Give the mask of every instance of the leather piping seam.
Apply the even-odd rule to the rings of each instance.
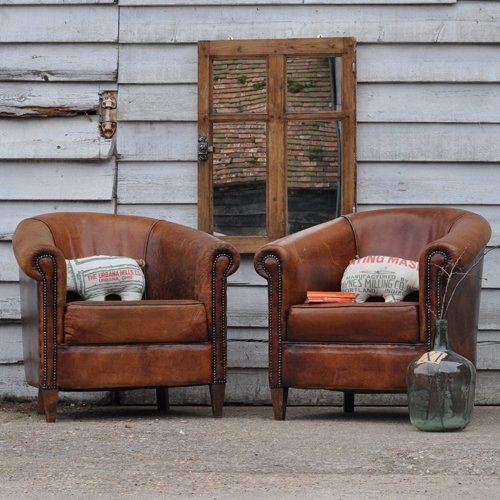
[[[273,254],[265,255],[265,259],[270,258],[274,260],[278,269],[278,296],[277,319],[278,353],[277,368],[278,374],[277,387],[282,387],[282,346],[283,342],[282,335],[282,326],[281,322],[282,310],[282,267],[279,258]],[[271,273],[269,272],[264,263],[264,257],[261,262],[261,267],[267,275],[268,285],[268,306],[269,350],[269,378],[270,386],[273,387],[272,379],[274,371],[273,358],[273,337],[272,333],[273,329],[272,320],[272,312],[273,282]]]
[[[427,255],[426,272],[426,293],[425,298],[426,320],[426,332],[427,330],[426,347],[427,351],[431,350],[432,346],[431,324],[433,311],[431,309],[431,271],[432,265],[431,261],[434,255],[440,255],[444,257],[445,261],[445,265],[449,262],[450,256],[444,250],[436,250]],[[444,304],[441,304],[442,297],[441,296],[441,277],[444,272],[443,267],[445,266],[440,266],[436,287],[436,305],[437,309],[434,313],[437,317],[441,309]]]
[[[355,247],[355,255],[357,259],[359,256],[359,248],[357,234],[352,223],[352,222],[349,217],[345,216],[342,216],[344,220],[346,220],[349,225],[351,229],[354,241]]]
[[[233,259],[231,255],[226,253],[218,253],[212,264],[212,349],[212,379],[213,383],[224,384],[226,381],[227,357],[227,351],[226,347],[227,337],[226,298],[226,290],[227,278],[233,264]],[[216,345],[218,325],[217,324],[217,291],[216,287],[217,281],[217,266],[218,260],[223,257],[228,258],[229,264],[225,270],[222,277],[221,302],[221,308],[222,324],[220,325],[222,338],[222,351],[223,373],[222,379],[217,378],[217,345]]]
[[[152,233],[154,229],[161,221],[160,219],[156,219],[151,225],[147,234],[145,241],[143,253],[143,259],[145,263],[144,275],[146,274],[147,264],[147,260],[146,258],[149,245],[149,243]],[[144,292],[144,298],[147,299],[147,285]]]
[[[53,321],[52,342],[54,347],[53,354],[53,363],[52,372],[49,383],[49,375],[47,370],[48,360],[48,339],[49,335],[48,328],[48,292],[47,277],[40,264],[40,260],[47,258],[51,258],[54,268],[54,276],[57,276],[57,265],[55,257],[46,253],[36,258],[34,264],[35,269],[39,272],[42,277],[42,344],[43,342],[42,351],[43,358],[42,375],[42,389],[53,389],[57,388],[56,378],[57,370],[57,280],[54,278],[53,289]]]

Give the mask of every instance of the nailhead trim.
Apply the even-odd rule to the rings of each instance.
[[[426,347],[427,352],[432,349],[431,327],[432,319],[432,314],[430,301],[431,293],[431,269],[432,265],[431,260],[436,255],[440,255],[444,257],[445,261],[445,265],[450,261],[450,257],[444,250],[436,250],[428,255],[426,269],[427,277],[425,306],[426,308],[426,328],[427,332]],[[439,275],[436,286],[437,304],[437,309],[436,314],[439,312],[442,306],[441,301],[442,300],[441,293],[441,276],[444,270],[440,269],[439,271]]]
[[[49,334],[48,329],[48,307],[47,303],[48,299],[48,290],[47,277],[40,264],[41,260],[47,258],[51,259],[54,269],[54,274],[57,274],[57,267],[56,260],[53,255],[48,254],[44,254],[37,257],[34,263],[34,268],[39,272],[42,277],[42,339],[43,345],[42,385],[42,389],[53,389],[57,388],[57,303],[57,280],[54,279],[53,288],[53,308],[52,312],[53,318],[53,323],[52,340],[54,348],[53,355],[53,366],[51,376],[49,382],[49,375],[47,370],[48,358],[48,338]]]
[[[282,268],[280,260],[276,255],[270,254],[265,257],[266,259],[270,258],[274,260],[278,268],[278,302],[277,321],[278,343],[278,382],[278,387],[282,387],[282,324],[281,320],[282,308]],[[271,387],[273,386],[272,381],[272,375],[274,371],[272,351],[273,353],[272,320],[272,307],[273,285],[272,276],[265,266],[263,258],[259,264],[266,274],[268,282],[268,293],[269,297],[268,304],[269,330],[269,380]]]
[[[226,298],[227,288],[227,278],[233,263],[233,259],[231,255],[226,253],[221,253],[216,256],[212,265],[212,355],[213,377],[213,383],[226,383],[227,361],[227,351],[226,347],[227,337]],[[222,334],[223,378],[218,380],[217,376],[217,359],[216,340],[217,336],[216,311],[217,307],[216,286],[217,262],[221,257],[225,257],[229,259],[229,264],[223,274],[221,301],[222,325],[221,324]]]

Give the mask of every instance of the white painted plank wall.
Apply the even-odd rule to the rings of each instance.
[[[110,84],[78,83],[23,83],[3,82],[0,91],[0,116],[23,117],[30,116],[35,117],[46,116],[70,116],[78,114],[93,114],[97,113],[100,103],[99,95],[107,90],[112,90]]]
[[[0,124],[0,245],[0,396],[33,397],[36,391],[26,386],[23,374],[18,269],[11,247],[12,232],[22,219],[36,214],[57,211],[84,211],[115,212],[116,161],[113,156],[115,141],[102,138],[98,127],[100,96],[103,92],[117,89],[118,39],[118,8],[111,0],[83,1],[33,1],[13,0],[0,2]],[[90,398],[101,399],[108,397],[105,393],[94,393]]]
[[[364,43],[358,40],[357,53],[357,75],[358,83],[378,83],[393,82],[398,83],[455,82],[497,83],[500,79],[500,61],[498,57],[498,46],[492,43],[473,44],[463,41],[459,44],[445,44],[413,43],[405,45],[400,43],[388,44]],[[188,44],[167,43],[163,44],[126,44],[120,46],[120,63],[119,82],[126,84],[197,83],[197,49],[194,41]]]
[[[326,5],[250,6],[199,6],[194,10],[190,6],[154,7],[122,7],[120,13],[120,43],[193,43],[199,40],[222,39],[275,38],[353,36],[361,43],[495,43],[500,41],[500,33],[498,29],[498,20],[500,9],[498,2],[479,1],[461,1],[453,5],[396,5],[392,6],[376,5]]]
[[[33,162],[21,161],[17,162],[11,161],[0,161],[0,170],[2,178],[0,185],[0,200],[27,200],[78,200],[97,201],[112,200],[114,193],[115,171],[116,170],[115,161],[111,159],[97,165],[86,161],[39,161]]]
[[[99,94],[94,94],[93,102],[89,108],[89,93],[116,89],[117,61],[118,55],[116,43],[118,35],[118,7],[111,5],[61,5],[9,5],[1,7],[0,28],[0,79],[8,82],[0,95],[0,117],[21,117],[33,114],[37,107],[41,107],[39,115],[59,116],[72,113],[85,115],[62,120],[56,118],[42,122],[35,120],[0,119],[0,159],[74,159],[97,160],[110,158],[114,150],[114,141],[102,138],[99,130],[97,113]],[[72,89],[66,85],[41,87],[26,85],[26,81],[89,82],[87,91],[81,83]],[[96,82],[108,81],[111,88],[97,87]],[[11,82],[24,82],[16,87]],[[81,108],[86,101],[87,107]]]
[[[0,36],[0,59],[8,62],[0,69],[0,79],[9,82],[52,82],[45,92],[34,86],[26,105],[41,101],[47,107],[58,92],[73,92],[72,106],[81,108],[98,83],[99,92],[118,79],[118,135],[115,147],[120,160],[116,172],[105,162],[90,162],[83,172],[95,171],[96,186],[76,192],[81,177],[73,176],[75,161],[63,158],[51,175],[50,163],[19,160],[20,173],[35,175],[20,194],[0,199],[0,210],[7,216],[0,218],[0,270],[0,304],[5,303],[5,318],[15,321],[20,317],[17,284],[6,253],[14,226],[25,215],[46,211],[87,207],[92,210],[113,211],[124,213],[162,217],[196,227],[196,149],[197,39],[341,36],[355,36],[358,40],[358,201],[360,210],[390,206],[445,204],[466,207],[485,215],[493,227],[492,245],[500,243],[500,208],[495,190],[498,175],[500,119],[499,81],[500,3],[482,1],[451,4],[410,1],[361,2],[297,0],[242,0],[238,5],[222,0],[170,0],[120,0],[120,35],[109,31],[119,12],[112,5],[74,5],[56,0],[39,1],[54,6],[22,6],[25,0],[12,0],[8,12],[17,23],[26,12],[40,16],[41,24],[20,41],[22,31],[9,27]],[[245,255],[240,271],[229,279],[229,355],[228,402],[268,402],[267,373],[267,310],[265,281],[254,272],[251,258]],[[486,258],[484,291],[480,320],[478,402],[500,402],[496,388],[500,380],[499,342],[500,254],[493,252]],[[338,395],[320,391],[292,391],[290,402],[340,404]],[[0,323],[0,336],[5,331],[6,356],[13,361],[19,354],[19,325]],[[174,391],[173,401],[208,402],[206,390],[190,388]],[[46,200],[27,203],[45,174],[56,183]],[[18,94],[29,95],[18,86],[19,91],[0,93],[0,105],[11,111]],[[70,26],[57,33],[50,33],[56,22],[73,16]],[[0,165],[6,173],[19,164],[5,159]],[[4,191],[17,190],[15,176],[10,176]],[[395,402],[394,397],[376,396],[375,401]],[[10,377],[10,390],[16,392],[15,378]],[[116,176],[116,195],[112,191],[112,175]],[[141,402],[141,394],[130,397]],[[119,73],[116,59],[119,47]]]
[[[407,83],[420,82],[438,82],[457,83],[461,82],[496,83],[500,78],[500,61],[498,57],[498,37],[493,37],[487,42],[479,44],[470,43],[464,39],[455,44],[442,44],[416,43],[402,44],[398,43],[382,45],[374,44],[366,44],[358,45],[357,72],[358,82],[382,83],[387,82]],[[498,23],[493,16],[492,23]]]
[[[134,205],[130,204],[122,205],[118,205],[116,209],[116,213],[127,215],[137,215],[151,217],[168,220],[191,227],[196,228],[197,226],[197,204],[161,205],[150,205],[145,202],[142,204]]]
[[[116,80],[118,50],[117,46],[104,44],[78,43],[73,44],[67,43],[60,44],[36,43],[17,44],[13,43],[0,43],[0,79],[5,81],[64,82],[70,81],[79,82],[112,82]]]
[[[16,282],[19,277],[18,266],[12,251],[10,241],[0,241],[0,283],[7,282]]]
[[[315,5],[314,12],[303,5],[249,5],[216,7],[216,2],[203,2],[194,10],[184,4],[142,8],[161,3],[154,0],[125,0],[121,15],[119,83],[121,132],[118,147],[120,154],[118,193],[119,210],[147,212],[148,202],[156,213],[167,201],[156,187],[147,189],[148,178],[169,187],[173,171],[184,166],[189,172],[182,179],[183,187],[175,199],[176,207],[193,207],[197,197],[190,199],[185,183],[195,165],[197,54],[195,42],[199,39],[252,38],[353,35],[358,38],[358,198],[360,210],[390,206],[445,204],[457,205],[483,213],[493,225],[494,241],[500,242],[500,215],[496,191],[497,163],[500,159],[498,146],[500,106],[498,82],[500,76],[499,37],[500,6],[487,2],[460,2],[453,6],[395,6],[388,8],[372,5]],[[229,313],[230,337],[229,359],[230,373],[239,381],[229,385],[229,398],[265,394],[266,340],[266,290],[255,273],[250,258],[245,258],[238,273],[230,279]],[[479,364],[483,386],[478,391],[480,401],[490,401],[496,371],[500,370],[498,339],[500,316],[496,306],[500,297],[500,256],[493,252],[487,258],[485,268],[486,281],[480,323]],[[298,397],[302,402],[319,397],[306,392]],[[132,147],[134,137],[140,137],[142,146]],[[243,340],[235,335],[242,331],[247,335]]]
[[[2,14],[0,18],[0,43],[73,43],[93,43],[97,42],[101,44],[117,41],[118,9],[112,5],[61,5],[45,5],[1,6]]]
[[[106,4],[115,3],[114,0],[0,0],[0,6],[5,5],[51,5],[72,4],[76,5],[99,4]],[[345,4],[347,0],[239,0],[238,5],[273,5],[320,4]],[[399,4],[449,4],[456,3],[457,0],[349,0],[351,4],[375,4],[379,5],[388,4],[392,5]],[[204,5],[223,6],[235,4],[230,0],[169,0],[168,5],[195,6]],[[140,5],[144,6],[151,5],[166,5],[165,0],[121,0],[119,5]]]
[[[105,160],[110,158],[114,151],[114,140],[104,138],[99,134],[99,116],[80,116],[72,118],[50,118],[50,122],[46,122],[43,118],[30,120],[13,118],[0,119],[0,159],[25,159],[62,160],[66,159],[81,160]]]
[[[359,122],[364,122],[461,123],[488,123],[497,124],[500,111],[500,86],[496,83],[456,83],[452,84],[422,83],[368,83],[358,83],[357,94],[357,117]],[[120,85],[118,114],[121,121],[188,121],[195,122],[197,118],[197,84],[176,84]]]
[[[238,5],[257,5],[261,6],[278,5],[300,5],[304,4],[309,5],[328,4],[332,5],[336,4],[340,5],[348,3],[353,4],[375,4],[379,5],[388,4],[394,5],[399,4],[447,4],[456,3],[457,0],[347,0],[309,0],[238,0]],[[228,0],[169,0],[168,5],[191,6],[234,6],[235,2]],[[166,0],[121,0],[120,5],[144,6],[159,5],[166,5]]]
[[[500,170],[497,163],[437,163],[432,160],[428,163],[404,163],[400,161],[392,163],[373,161],[360,161],[358,165],[358,203],[362,205],[367,204],[422,204],[435,203],[447,205],[495,205],[499,200]]]
[[[500,144],[497,139],[500,135],[500,124],[436,123],[427,124],[413,123],[358,123],[357,144],[357,161],[396,162],[498,162],[500,158]],[[118,148],[121,160],[136,161],[142,160],[155,161],[196,161],[197,129],[196,123],[176,122],[152,122],[120,122],[120,132],[118,136]],[[131,138],[135,138],[138,143],[131,142]]]
[[[81,5],[90,4],[94,5],[99,4],[111,4],[115,3],[114,0],[0,0],[0,6],[5,5],[55,5],[68,4]]]
[[[119,167],[118,180],[117,200],[119,204],[132,204],[143,203],[147,200],[150,204],[197,204],[197,164],[193,162],[121,162]]]

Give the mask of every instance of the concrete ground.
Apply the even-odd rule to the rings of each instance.
[[[98,406],[60,403],[57,424],[48,424],[35,411],[35,403],[0,401],[0,499],[146,499],[177,498],[210,499],[377,499],[427,498],[452,499],[500,499],[500,407],[476,407],[472,421],[464,431],[449,433],[427,433],[416,430],[409,422],[406,408],[357,408],[354,414],[346,415],[338,407],[289,407],[286,421],[273,421],[271,407],[242,407],[228,406],[222,419],[212,418],[208,407],[174,407],[166,414],[159,414],[154,407]]]

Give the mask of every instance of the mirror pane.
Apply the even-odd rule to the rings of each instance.
[[[341,109],[341,57],[287,57],[287,111],[296,112],[337,111]]]
[[[266,59],[260,58],[244,58],[240,59],[222,58],[214,58],[212,64],[213,91],[212,96],[212,113],[261,113],[266,112],[267,97],[266,92]]]
[[[267,136],[265,123],[251,122],[245,122],[239,123],[231,122],[229,123],[213,123],[213,144],[214,148],[213,161],[214,215],[214,233],[219,235],[236,236],[266,236],[266,191],[267,169]]]
[[[340,212],[340,168],[341,123],[333,121],[307,121],[289,121],[287,131],[287,168],[288,212],[288,232],[293,233],[337,217]]]

